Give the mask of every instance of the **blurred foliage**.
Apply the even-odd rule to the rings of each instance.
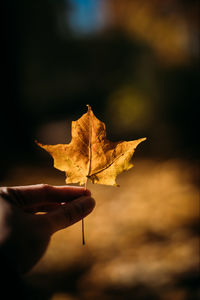
[[[127,0],[123,1],[117,0],[110,0],[106,2],[111,12],[112,10],[112,17],[111,22],[112,26],[119,26],[129,33],[130,38],[136,39],[140,42],[143,41],[152,47],[155,54],[158,56],[160,65],[168,65],[185,64],[192,58],[198,46],[196,37],[198,25],[198,15],[197,11],[198,5],[197,1],[189,1],[170,0],[166,1],[156,0],[150,1],[146,0],[142,1],[136,0]]]
[[[4,27],[6,42],[4,85],[5,93],[3,113],[1,117],[2,138],[1,157],[7,157],[1,160],[2,169],[6,170],[9,163],[26,160],[33,161],[34,152],[33,140],[38,137],[38,131],[49,122],[79,118],[85,110],[85,105],[89,103],[99,117],[109,125],[111,139],[127,138],[131,139],[146,135],[149,139],[143,154],[157,157],[197,157],[196,134],[194,129],[197,125],[197,63],[199,46],[198,42],[197,5],[196,1],[150,1],[102,1],[59,0],[29,1],[22,0],[4,3],[6,15]],[[11,149],[14,143],[16,150]]]

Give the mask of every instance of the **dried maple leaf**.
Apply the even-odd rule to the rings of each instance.
[[[133,167],[131,160],[136,147],[139,144],[147,138],[143,138],[132,141],[127,141],[111,142],[106,137],[106,129],[105,124],[96,118],[90,106],[88,104],[88,111],[80,119],[72,122],[72,141],[68,144],[46,145],[37,142],[37,144],[51,154],[54,160],[54,167],[62,171],[66,171],[66,183],[78,183],[81,185],[86,183],[88,178],[94,183],[109,185],[116,185],[116,178],[118,174]]]

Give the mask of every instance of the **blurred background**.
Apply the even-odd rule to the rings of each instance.
[[[81,244],[81,225],[77,224],[56,234],[45,256],[32,272],[26,276],[25,281],[30,293],[30,299],[72,300],[83,299],[140,299],[189,300],[198,298],[198,264],[199,260],[198,227],[199,208],[198,204],[199,154],[198,131],[198,105],[199,15],[199,1],[169,0],[143,0],[42,0],[10,0],[3,4],[3,16],[4,52],[2,58],[2,101],[0,123],[1,136],[0,159],[0,185],[20,185],[42,183],[64,185],[65,174],[52,167],[52,158],[35,144],[36,139],[45,144],[69,143],[70,139],[71,121],[77,119],[88,110],[85,104],[90,104],[96,116],[107,124],[107,137],[113,141],[148,137],[146,141],[139,146],[135,154],[135,168],[119,177],[120,188],[93,185],[89,186],[97,202],[97,210],[86,220],[86,231],[87,245],[83,248]]]

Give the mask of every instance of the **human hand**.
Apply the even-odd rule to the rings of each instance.
[[[50,240],[52,234],[57,231],[71,225],[87,216],[94,209],[95,202],[91,195],[90,191],[82,187],[62,186],[53,186],[42,184],[36,185],[13,187],[0,187],[0,248],[3,254],[18,272],[23,273],[28,271],[37,263],[44,253]],[[44,214],[34,214],[42,211],[47,212]]]

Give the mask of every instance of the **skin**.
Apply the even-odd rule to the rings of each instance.
[[[94,209],[95,202],[91,195],[90,191],[82,187],[64,186],[53,186],[41,184],[39,185],[12,187],[0,187],[0,252],[3,258],[9,260],[9,264],[21,274],[27,272],[38,262],[45,252],[48,246],[51,236],[57,231],[72,225],[88,215]],[[43,211],[45,214],[35,214]]]

